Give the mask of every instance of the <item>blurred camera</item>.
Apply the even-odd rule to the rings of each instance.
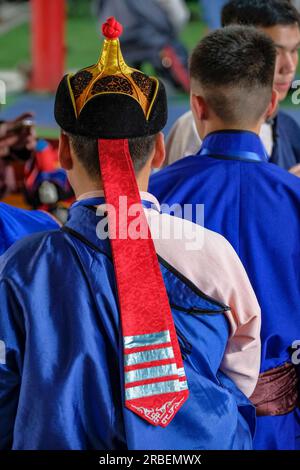
[[[28,118],[24,119],[16,122],[16,124],[8,131],[8,135],[11,135],[21,133],[25,130],[29,130],[34,124],[34,122],[32,119]]]

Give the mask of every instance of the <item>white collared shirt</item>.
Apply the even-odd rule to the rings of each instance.
[[[200,149],[202,142],[198,134],[196,126],[193,117],[192,111],[188,111],[176,121],[171,130],[166,141],[166,151],[168,164],[171,164],[187,156],[195,155]],[[269,123],[264,123],[261,128],[260,137],[266,149],[268,155],[271,156],[274,144],[272,125]]]

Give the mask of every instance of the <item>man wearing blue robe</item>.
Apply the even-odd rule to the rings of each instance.
[[[60,159],[72,183],[77,198],[65,227],[57,231],[34,235],[17,243],[2,257],[0,267],[0,449],[252,449],[253,408],[248,399],[256,386],[260,359],[260,310],[245,272],[232,247],[219,235],[183,220],[161,214],[158,202],[146,191],[151,168],[160,166],[164,157],[163,137],[159,131],[166,122],[166,99],[163,86],[160,82],[128,67],[123,61],[117,39],[122,28],[111,17],[105,30],[111,39],[106,38],[100,63],[62,79],[56,98],[56,119],[63,129],[60,148]],[[143,311],[149,300],[154,305],[157,322],[164,318],[167,309],[155,306],[155,300],[161,293],[147,275],[157,261],[156,253],[140,267],[138,259],[127,259],[127,265],[135,262],[139,283],[147,288],[143,299],[137,290],[129,302],[121,289],[119,268],[122,259],[115,254],[119,238],[108,240],[106,226],[109,215],[110,182],[115,183],[114,191],[128,179],[118,179],[118,163],[128,156],[132,158],[144,207],[154,240],[160,268],[172,314],[168,321],[170,330],[174,322],[184,367],[177,369],[170,340],[165,331],[131,336],[122,334],[124,309],[138,303],[138,312],[132,324],[144,323]],[[184,392],[189,388],[189,397],[179,410],[170,401],[159,409],[155,402],[167,391]],[[153,399],[153,407],[136,407],[138,415],[127,408],[132,393],[138,399]],[[167,228],[184,231],[181,238],[162,236]],[[121,256],[126,256],[132,242],[125,237]],[[115,76],[107,75],[106,64],[115,64]],[[194,235],[199,242],[192,252],[188,246]],[[129,292],[134,281],[131,277],[124,286]],[[131,182],[135,175],[131,170],[128,177]],[[134,82],[136,98],[132,100]]]
[[[262,309],[262,356],[261,375],[255,392],[252,398],[257,407],[258,422],[254,445],[256,449],[294,449],[299,447],[300,421],[298,394],[299,377],[291,360],[293,343],[300,338],[300,300],[299,277],[300,253],[299,245],[300,225],[300,182],[297,177],[268,162],[268,156],[259,136],[260,126],[276,106],[276,92],[272,90],[275,50],[261,45],[258,38],[255,49],[249,46],[247,28],[237,27],[240,32],[239,42],[228,27],[208,37],[196,47],[191,60],[191,74],[192,80],[191,103],[196,124],[203,143],[198,154],[178,161],[152,177],[149,188],[164,204],[205,204],[205,226],[220,233],[230,241],[242,261],[252,283]]]

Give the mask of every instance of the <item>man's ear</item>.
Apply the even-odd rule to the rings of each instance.
[[[73,162],[69,138],[64,132],[61,132],[59,144],[59,150],[58,152],[59,160],[61,167],[67,171],[72,170],[73,166]]]
[[[161,132],[157,134],[156,139],[153,158],[152,157],[151,166],[152,169],[156,169],[161,168],[165,159],[166,153],[165,151],[164,134]]]
[[[266,120],[270,118],[276,113],[279,103],[279,93],[274,89],[273,89],[270,103],[266,112]]]
[[[203,97],[202,96],[191,93],[190,98],[190,103],[191,107],[195,120],[199,120],[199,122],[201,122],[207,119],[208,115],[208,110],[207,105]]]

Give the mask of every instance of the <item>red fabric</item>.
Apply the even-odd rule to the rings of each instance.
[[[99,147],[100,166],[105,195],[106,204],[114,207],[117,217],[108,209],[108,224],[110,233],[124,233],[135,219],[137,215],[119,218],[120,210],[119,196],[128,196],[127,207],[138,204],[140,208],[139,220],[143,226],[141,233],[148,233],[147,239],[116,238],[110,240],[111,244],[118,291],[123,336],[132,336],[157,333],[169,330],[177,368],[183,368],[182,359],[169,303],[159,266],[154,245],[142,206],[131,159],[127,140],[104,140],[100,139]],[[154,425],[166,426],[186,400],[188,396],[188,390],[184,390],[125,401],[127,407]],[[160,420],[156,414],[154,419],[150,411],[165,408]],[[133,382],[130,387],[137,386]],[[159,360],[159,365],[165,362]],[[181,380],[186,380],[184,376]],[[152,366],[152,362],[148,366]]]

